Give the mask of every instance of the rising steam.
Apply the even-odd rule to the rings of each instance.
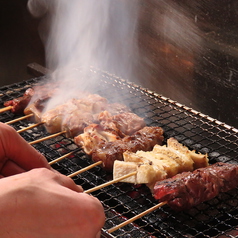
[[[97,78],[88,77],[90,66],[98,69],[112,73],[125,78],[130,78],[137,51],[135,31],[137,20],[136,1],[132,0],[122,0],[118,1],[114,0],[51,0],[28,0],[28,6],[29,10],[34,16],[43,18],[43,25],[41,28],[40,34],[45,45],[46,67],[53,71],[52,77],[61,83],[63,93],[56,98],[57,104],[62,99],[66,100],[69,95],[71,97],[80,91],[87,90],[91,87],[96,84]]]

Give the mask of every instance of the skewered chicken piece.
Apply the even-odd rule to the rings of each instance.
[[[134,134],[135,128],[139,129],[137,130],[142,129],[145,125],[144,119],[140,117],[133,113],[127,112],[113,116],[107,111],[99,113],[96,120],[98,120],[100,124],[92,124],[85,128],[83,133],[74,138],[76,144],[82,147],[87,154],[92,155],[93,151],[104,146],[106,143],[121,139],[127,135]]]
[[[155,145],[152,151],[138,151],[135,153],[129,152],[127,151],[123,153],[124,161],[115,161],[114,163],[113,174],[114,178],[120,177],[128,173],[132,172],[137,171],[137,174],[123,181],[136,184],[147,184],[150,188],[154,186],[155,182],[171,177],[179,173],[186,171],[192,171],[197,168],[204,167],[208,166],[208,160],[207,155],[199,154],[198,155],[195,151],[191,151],[186,147],[181,144],[174,138],[169,138],[167,141],[167,146]]]
[[[12,113],[17,114],[23,114],[24,111],[27,106],[31,101],[33,99],[35,104],[37,105],[38,104],[39,106],[39,102],[43,102],[42,103],[48,100],[53,94],[57,92],[57,86],[55,83],[53,84],[48,83],[41,86],[36,86],[32,88],[28,88],[25,92],[23,96],[6,102],[4,104],[5,107],[11,106],[11,109]],[[31,114],[28,112],[26,112],[26,114]],[[34,100],[34,99],[38,99],[36,100]]]
[[[61,131],[67,131],[66,135],[69,137],[74,137],[79,133],[83,133],[83,128],[88,125],[93,123],[94,119],[94,115],[105,109],[108,101],[104,98],[96,94],[88,94],[87,96],[79,99],[71,99],[64,104],[62,104],[42,114],[41,121],[45,121],[45,127],[49,133],[55,133]]]
[[[155,198],[161,202],[166,201],[171,208],[175,210],[183,210],[188,209],[210,199],[216,197],[219,193],[228,191],[238,186],[238,165],[219,162],[204,168],[197,169],[192,172],[184,172],[166,180],[158,181],[155,185],[152,192]]]
[[[95,124],[85,128],[84,133],[74,138],[75,143],[83,148],[85,152],[91,156],[94,162],[101,161],[103,162],[103,167],[107,170],[112,171],[114,162],[116,160],[123,160],[123,153],[127,151],[135,152],[138,150],[142,150],[146,151],[150,150],[157,144],[162,144],[163,138],[164,140],[162,128],[158,127],[144,127],[131,135],[128,135],[122,138],[118,134],[115,130],[105,130],[102,125]],[[138,121],[141,123],[141,120]]]
[[[34,92],[33,88],[28,88],[30,89],[27,89],[22,97],[16,98],[12,100],[8,101],[4,103],[4,106],[7,107],[11,106],[11,109],[12,113],[17,114],[22,114],[26,106],[27,106],[31,99],[34,93]]]
[[[82,132],[85,127],[100,120],[105,120],[106,117],[102,118],[98,117],[98,114],[105,110],[109,110],[108,111],[107,119],[116,113],[126,111],[130,111],[126,106],[118,103],[109,104],[106,98],[102,97],[97,94],[81,93],[79,98],[75,98],[71,99],[64,103],[57,106],[52,109],[42,113],[42,101],[37,101],[28,105],[24,111],[26,114],[33,113],[36,123],[43,122],[46,129],[49,133],[56,133],[62,131],[66,131],[66,136],[72,138]]]

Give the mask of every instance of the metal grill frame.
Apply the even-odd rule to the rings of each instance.
[[[238,192],[238,188],[223,194],[209,201],[203,203],[187,211],[181,212],[175,212],[167,206],[161,208],[116,231],[112,234],[108,234],[106,230],[121,223],[126,219],[130,218],[153,206],[157,203],[148,188],[144,185],[135,185],[123,183],[118,183],[97,191],[93,193],[102,203],[104,207],[106,216],[106,221],[103,231],[102,237],[207,237],[228,237],[232,238],[238,236],[238,198],[236,198]],[[237,157],[238,139],[238,130],[210,117],[178,103],[163,96],[122,79],[114,75],[99,70],[91,69],[92,75],[98,77],[100,87],[97,88],[97,93],[113,102],[121,102],[129,106],[134,113],[144,118],[148,126],[161,126],[165,132],[165,140],[170,137],[174,137],[181,143],[193,150],[203,153],[207,153],[211,164],[219,161],[233,163],[238,163]],[[33,146],[44,155],[50,161],[77,148],[73,141],[61,135]],[[55,164],[53,167],[63,174],[68,175],[92,163],[89,157],[82,150],[78,150],[74,155]],[[99,185],[112,179],[112,174],[105,172],[101,167],[96,167],[88,171],[75,177],[74,181],[85,189]],[[21,96],[27,88],[39,83],[46,77],[39,77],[14,84],[8,85],[0,88],[1,108],[5,101]],[[29,142],[48,135],[43,126],[41,126],[20,134]],[[4,122],[17,118],[9,111],[0,114],[0,121]],[[32,122],[24,120],[11,125],[17,130],[27,126]],[[111,96],[118,94],[117,99]]]

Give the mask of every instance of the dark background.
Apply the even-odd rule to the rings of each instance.
[[[157,0],[137,0],[140,5],[138,19],[138,41],[140,57],[135,73],[136,77],[128,80],[165,96],[234,127],[238,128],[238,101],[237,97],[238,89],[238,47],[238,14],[237,0],[211,0],[203,1],[187,0],[175,1],[169,0],[165,1]],[[0,0],[0,86],[11,84],[15,82],[26,80],[34,76],[27,72],[27,64],[34,62],[44,65],[44,48],[38,33],[39,24],[40,20],[32,17],[26,8],[27,0]]]

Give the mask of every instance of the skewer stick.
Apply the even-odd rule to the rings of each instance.
[[[8,106],[0,109],[0,113],[11,110],[12,108],[12,106]]]
[[[89,189],[83,192],[87,193],[91,193],[95,191],[108,186],[115,183],[119,182],[124,179],[134,175],[136,175],[137,172],[134,172],[130,173],[121,177],[118,178],[105,183],[90,189]]]
[[[66,177],[68,177],[72,178],[73,177],[90,169],[96,166],[101,164],[102,162],[103,161],[99,161],[86,167],[71,174]]]
[[[42,138],[39,139],[28,143],[31,145],[33,145],[40,142],[53,138],[65,133],[67,132],[65,131],[61,131],[63,132],[56,133],[52,135]]]
[[[38,126],[44,124],[44,122],[40,122],[38,123],[37,123],[33,125],[27,127],[19,130],[16,132],[20,133],[28,130]]]
[[[4,124],[9,124],[7,125],[14,123],[28,118],[34,115],[35,114],[28,114],[28,115],[15,119],[7,122]]]
[[[135,216],[130,219],[129,219],[122,223],[106,231],[109,233],[111,233],[119,229],[120,228],[124,227],[125,225],[129,224],[138,219],[155,210],[159,208],[160,207],[161,207],[168,203],[166,201],[164,202],[158,203],[158,204],[154,206],[139,214]]]
[[[63,159],[71,155],[79,150],[81,148],[77,149],[74,151],[72,151],[56,159],[49,162],[48,164],[51,165],[62,160]]]

